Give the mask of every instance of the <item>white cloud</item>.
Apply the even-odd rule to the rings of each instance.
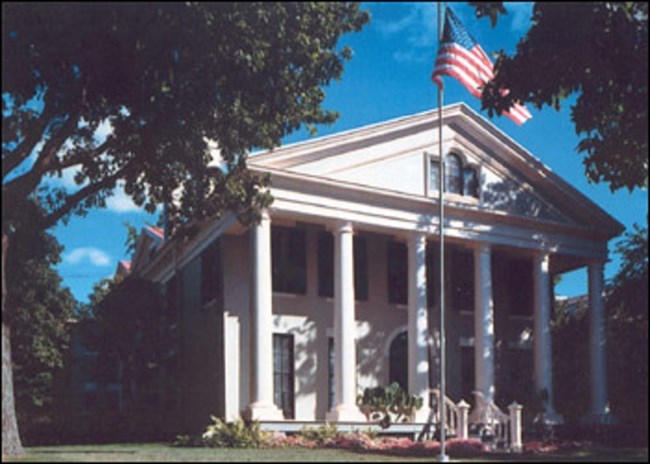
[[[130,197],[124,192],[123,183],[119,182],[114,191],[113,195],[107,199],[106,204],[108,210],[118,213],[143,212],[143,208],[136,205]]]
[[[109,255],[100,249],[93,247],[79,247],[64,256],[64,261],[69,264],[76,265],[84,262],[88,262],[92,265],[98,267],[105,267],[111,265],[111,259]]]

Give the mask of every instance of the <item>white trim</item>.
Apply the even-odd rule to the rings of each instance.
[[[406,323],[402,325],[397,327],[393,329],[387,337],[384,346],[384,357],[387,358],[390,356],[390,347],[395,338],[402,333],[405,332],[408,334],[408,327]]]

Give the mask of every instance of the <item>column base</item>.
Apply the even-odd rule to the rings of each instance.
[[[246,418],[253,421],[284,421],[285,419],[282,411],[278,409],[275,404],[257,402],[250,404],[245,413]]]
[[[367,418],[364,416],[356,405],[340,405],[335,407],[326,414],[326,422],[367,422]]]
[[[423,405],[419,410],[415,411],[413,419],[413,422],[418,423],[429,423],[433,418],[433,411],[427,406]]]

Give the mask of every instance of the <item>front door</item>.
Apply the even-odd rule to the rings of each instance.
[[[401,386],[403,390],[408,391],[408,333],[405,331],[396,336],[391,343],[389,354],[389,384],[396,382]]]
[[[274,364],[273,368],[274,378],[274,401],[276,406],[283,411],[285,419],[295,419],[294,408],[294,348],[293,335],[289,334],[273,334],[273,346]]]

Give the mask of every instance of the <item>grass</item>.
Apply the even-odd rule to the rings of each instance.
[[[352,462],[430,462],[435,456],[423,458],[398,456],[338,449],[233,449],[201,448],[175,448],[165,444],[116,444],[114,445],[88,445],[39,447],[27,448],[27,453],[24,457],[8,460],[12,462],[188,462]],[[648,462],[648,448],[593,448],[561,453],[551,453],[540,455],[520,454],[484,455],[478,458],[451,459],[456,462],[635,462]]]

